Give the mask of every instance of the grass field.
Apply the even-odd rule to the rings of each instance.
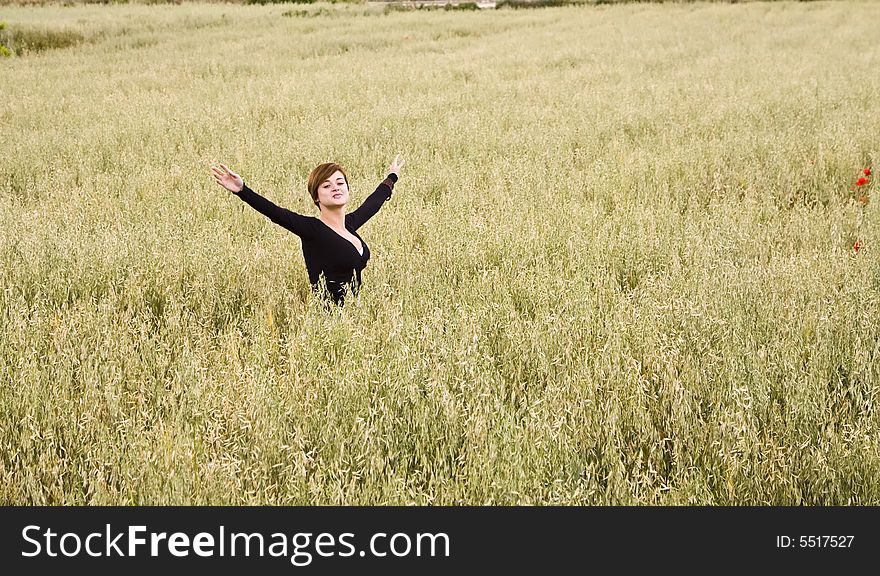
[[[855,2],[629,5],[522,10],[385,12],[365,5],[213,5],[7,6],[0,8],[6,38],[19,38],[19,53],[0,60],[0,504],[880,504],[880,190],[855,182],[880,157],[880,3]],[[314,215],[304,182],[314,164],[334,159],[348,168],[355,207],[375,186],[398,151],[408,160],[393,198],[361,232],[373,252],[360,300],[328,314],[311,295],[298,240],[213,183],[208,165],[224,161],[259,192],[287,208]],[[28,48],[23,38],[49,38]]]

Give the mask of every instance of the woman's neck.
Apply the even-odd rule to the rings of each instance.
[[[345,210],[343,205],[336,208],[332,208],[322,207],[319,218],[323,222],[330,227],[337,230],[343,230],[345,227]]]

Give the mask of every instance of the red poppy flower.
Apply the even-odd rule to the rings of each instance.
[[[863,171],[863,172],[866,176],[870,176],[872,173],[871,169],[869,168],[865,168]]]
[[[856,185],[858,186],[862,186],[868,183],[869,181],[867,178],[861,177],[857,180]]]
[[[856,253],[857,252],[863,247],[863,245],[860,240],[858,240],[854,243],[853,248],[853,249]]]

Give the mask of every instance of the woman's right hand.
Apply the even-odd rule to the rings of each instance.
[[[400,172],[404,165],[406,161],[400,159],[400,154],[397,155],[390,165],[389,170],[390,173],[394,173],[399,179],[400,176]]]
[[[228,190],[234,193],[240,192],[243,188],[243,179],[238,175],[230,170],[227,166],[220,164],[220,168],[211,167],[211,170],[216,182]]]

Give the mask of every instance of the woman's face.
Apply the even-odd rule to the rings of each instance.
[[[335,207],[343,206],[349,201],[349,193],[347,183],[342,172],[338,170],[318,186],[318,201],[320,206]]]

